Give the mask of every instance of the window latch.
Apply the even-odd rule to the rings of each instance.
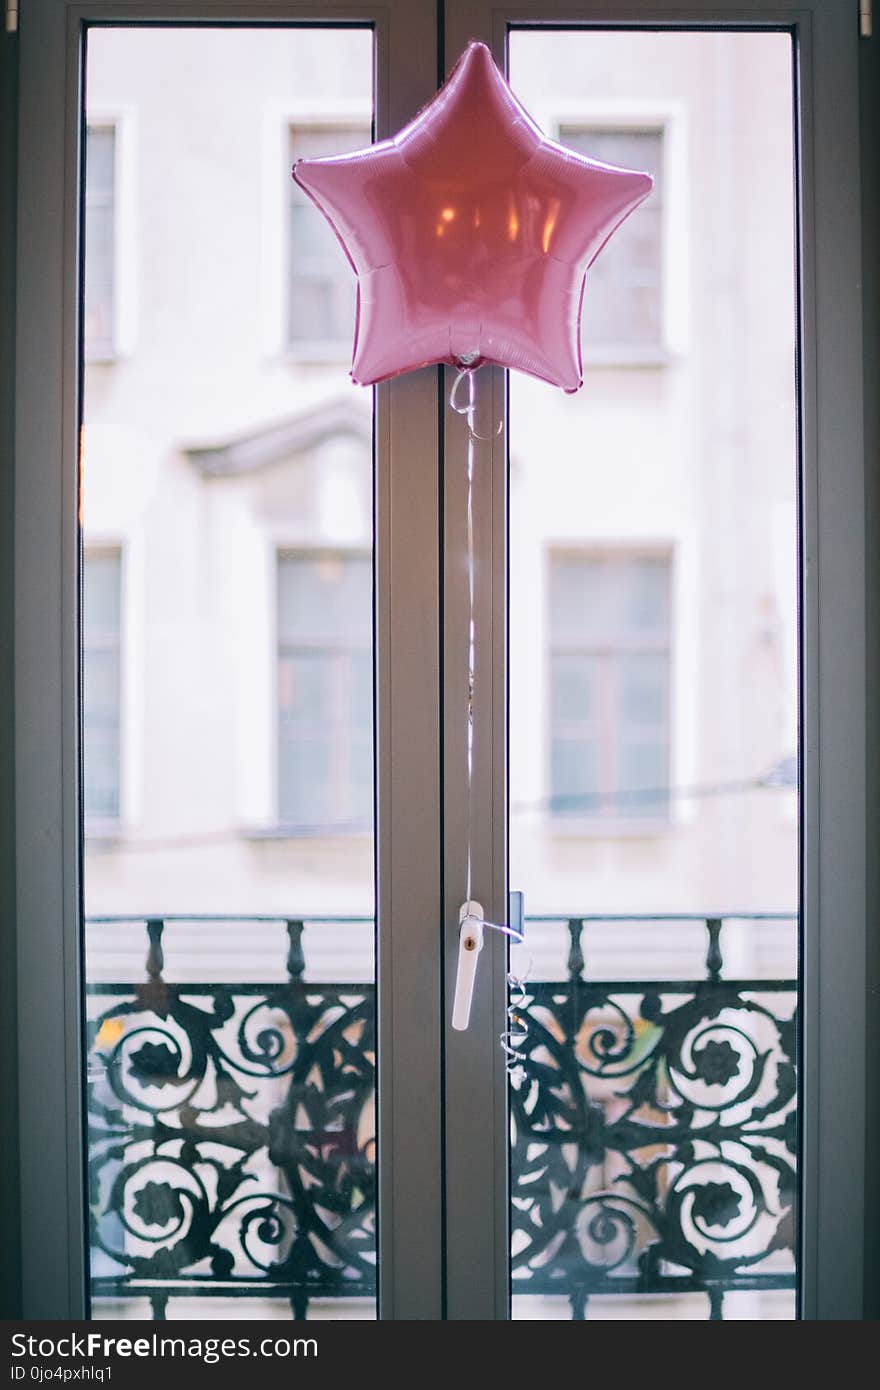
[[[474,990],[478,956],[483,947],[485,929],[487,925],[492,929],[503,930],[508,937],[521,942],[524,932],[524,901],[522,892],[512,891],[509,895],[509,923],[502,929],[486,923],[482,905],[472,899],[462,904],[460,911],[459,948],[451,1027],[457,1031],[465,1031],[468,1027]]]
[[[862,38],[871,38],[873,33],[873,0],[859,0],[859,33]]]
[[[484,915],[482,905],[472,899],[462,904],[460,911],[459,949],[451,1027],[457,1031],[465,1031],[468,1026],[473,996],[478,957],[484,943]]]
[[[18,30],[19,0],[6,0],[5,11],[5,29],[7,33],[16,33]]]

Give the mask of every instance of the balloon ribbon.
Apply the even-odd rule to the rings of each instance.
[[[503,427],[501,422],[492,436],[479,435],[475,428],[476,402],[475,378],[477,370],[464,357],[450,393],[449,404],[452,410],[464,418],[467,431],[466,480],[466,521],[468,589],[466,794],[467,816],[466,860],[466,904],[472,900],[473,850],[473,769],[475,688],[475,637],[476,633],[474,507],[473,488],[476,445],[481,442],[489,442],[500,434]],[[526,998],[523,980],[509,973],[508,1028],[501,1035],[501,1044],[507,1058],[506,1068],[512,1079],[521,1080],[525,1058],[522,1047],[526,1037],[526,1022],[516,1011]],[[483,926],[505,935],[518,945],[523,942],[523,933],[510,925],[483,920]],[[467,382],[467,398],[461,405],[458,400],[461,384]]]

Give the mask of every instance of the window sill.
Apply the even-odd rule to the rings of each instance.
[[[99,850],[114,848],[121,843],[124,837],[120,822],[113,820],[97,820],[93,821],[86,819],[84,826],[84,840],[87,848]]]
[[[325,342],[305,342],[294,345],[286,344],[282,351],[282,360],[290,366],[310,366],[345,365],[351,362],[352,343],[347,341],[343,343]]]
[[[672,355],[663,344],[649,344],[639,345],[617,344],[599,345],[592,343],[585,351],[583,357],[583,365],[586,370],[601,369],[655,369],[668,367],[672,361]]]
[[[243,840],[255,843],[284,841],[328,839],[336,841],[345,840],[370,841],[373,837],[372,827],[361,824],[320,826],[284,824],[283,823],[260,826],[249,825],[241,828],[239,832]]]
[[[545,823],[546,832],[554,839],[622,839],[659,838],[673,833],[676,827],[671,816],[630,819],[585,819],[551,816]]]
[[[371,841],[373,837],[373,829],[362,824],[335,826],[306,826],[278,824],[261,826],[247,825],[231,831],[228,838],[232,840],[238,839],[245,842],[282,842],[298,840]],[[85,824],[84,838],[87,849],[97,852],[114,849],[127,843],[128,837],[121,823],[112,821],[90,821]]]

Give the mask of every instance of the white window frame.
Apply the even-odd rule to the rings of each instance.
[[[136,344],[137,318],[138,263],[136,201],[137,197],[137,114],[135,108],[127,106],[106,107],[89,103],[88,129],[113,129],[114,139],[113,249],[113,274],[112,330],[110,343],[91,348],[85,343],[86,367],[108,365],[133,354]]]
[[[369,104],[357,99],[316,102],[266,105],[263,118],[263,214],[261,218],[261,282],[260,291],[262,338],[267,359],[278,359],[292,363],[343,363],[350,360],[353,346],[354,323],[349,340],[336,342],[319,341],[291,343],[287,334],[290,296],[289,189],[283,175],[290,146],[290,133],[293,128],[312,128],[322,130],[345,129],[361,124],[370,130],[372,114]]]
[[[297,523],[252,523],[259,533],[254,543],[254,554],[259,553],[259,621],[242,622],[233,615],[231,619],[243,657],[242,663],[253,709],[257,711],[256,721],[237,720],[237,743],[240,784],[241,837],[255,841],[305,837],[281,822],[279,813],[278,678],[278,558],[281,553],[347,553],[372,556],[375,569],[377,562],[374,538],[369,532],[344,540],[319,530],[313,521]],[[326,831],[331,835],[343,834],[357,840],[373,837],[373,826],[362,830]]]
[[[114,843],[120,836],[122,826],[125,822],[126,796],[126,737],[131,729],[128,714],[128,691],[131,683],[127,680],[128,634],[126,581],[127,557],[125,547],[118,539],[96,537],[90,534],[83,546],[83,568],[92,556],[115,556],[118,560],[119,602],[118,658],[119,662],[119,701],[117,731],[117,792],[118,814],[114,817],[95,817],[83,812],[85,839],[92,843]],[[85,787],[85,767],[82,780]]]
[[[586,369],[609,367],[663,367],[686,355],[690,349],[691,321],[691,283],[688,245],[689,229],[688,123],[685,108],[679,102],[568,101],[564,103],[549,103],[535,107],[533,113],[539,124],[559,141],[560,131],[569,126],[606,131],[658,132],[662,141],[663,199],[661,221],[661,329],[659,342],[642,344],[602,342],[584,344]]]
[[[608,840],[618,838],[648,838],[669,834],[679,819],[679,798],[675,789],[681,783],[677,773],[679,732],[682,721],[676,694],[678,687],[676,659],[683,646],[677,639],[679,620],[678,605],[678,558],[673,540],[639,538],[550,542],[545,547],[543,570],[544,599],[543,610],[544,638],[543,680],[544,732],[544,793],[547,828],[554,839],[587,838]],[[607,558],[615,559],[660,558],[668,562],[670,608],[668,630],[668,653],[669,661],[668,774],[670,793],[663,812],[638,816],[619,814],[566,814],[553,809],[552,766],[553,719],[553,617],[551,609],[551,574],[554,560],[565,557],[586,559]]]
[[[277,545],[274,550],[274,593],[273,612],[274,616],[272,754],[275,835],[279,838],[300,840],[310,838],[365,840],[373,839],[373,825],[356,826],[331,824],[317,827],[284,821],[281,815],[279,674],[281,650],[280,613],[278,607],[279,571],[282,558],[293,557],[307,560],[336,559],[343,561],[354,559],[366,560],[373,565],[373,552],[369,545],[343,545],[311,540],[305,544],[301,543]],[[372,634],[368,634],[362,650],[371,653],[373,648]]]

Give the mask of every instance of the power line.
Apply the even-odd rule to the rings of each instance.
[[[792,755],[779,760],[763,773],[749,778],[705,783],[670,785],[637,789],[614,789],[609,791],[565,794],[554,794],[548,797],[525,801],[510,801],[509,811],[543,810],[570,813],[580,810],[587,811],[611,806],[624,808],[651,802],[663,803],[675,799],[705,799],[751,793],[757,791],[796,791],[798,787],[797,758]]]
[[[631,809],[650,803],[663,804],[674,799],[705,799],[746,794],[758,791],[797,791],[797,760],[793,755],[774,764],[764,773],[750,778],[706,783],[667,785],[661,787],[589,793],[555,794],[545,798],[509,802],[509,813],[513,814],[531,810],[570,814],[596,812],[610,808]],[[242,841],[316,837],[326,834],[370,834],[370,824],[342,825],[335,822],[288,829],[281,827],[268,832],[232,827],[162,836],[130,839],[86,832],[86,840],[96,844],[103,840],[126,852],[203,848]]]

